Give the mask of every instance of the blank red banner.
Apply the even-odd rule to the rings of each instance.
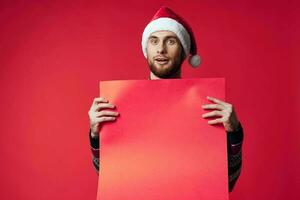
[[[207,78],[205,79],[181,79],[147,80],[100,81],[100,96],[108,99],[110,103],[114,104],[120,115],[115,122],[108,122],[102,128],[100,135],[100,168],[97,200],[118,200],[122,199],[139,200],[181,200],[185,199],[194,200],[228,200],[228,183],[226,133],[223,126],[209,125],[206,119],[202,118],[202,114],[209,111],[203,110],[201,106],[210,103],[205,96],[212,96],[225,101],[225,78]]]

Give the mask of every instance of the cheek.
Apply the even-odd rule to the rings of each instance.
[[[173,47],[172,48],[171,47],[169,51],[171,58],[172,56],[174,60],[175,59],[180,58],[181,54],[181,49],[177,47]]]
[[[146,48],[147,56],[147,57],[151,59],[154,55],[155,49],[153,47],[149,46]]]

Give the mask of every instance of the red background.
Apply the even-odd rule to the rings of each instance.
[[[1,199],[95,199],[97,190],[97,176],[92,164],[88,139],[88,111],[94,97],[98,96],[98,80],[147,79],[149,72],[141,50],[140,41],[143,29],[160,5],[167,5],[186,18],[194,30],[199,48],[199,52],[203,58],[203,65],[198,69],[193,69],[185,63],[183,67],[183,77],[226,77],[226,100],[234,105],[245,131],[242,174],[230,199],[300,199],[300,194],[296,192],[300,184],[300,148],[299,123],[296,117],[299,112],[297,103],[300,99],[298,81],[299,69],[295,68],[299,51],[299,5],[294,1],[242,1],[238,0],[228,1],[208,0],[204,1],[130,1],[116,2],[74,1],[0,1],[0,72],[1,94],[0,102],[1,116],[0,153]]]

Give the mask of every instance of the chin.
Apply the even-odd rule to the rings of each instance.
[[[169,78],[175,77],[173,76],[178,72],[173,69],[168,69],[170,70],[152,70],[152,73],[158,77],[161,78],[166,78],[164,79]]]
[[[181,68],[181,65],[174,65],[173,63],[169,63],[165,65],[159,65],[154,62],[152,62],[148,60],[148,65],[150,69],[151,72],[156,76],[160,78],[161,78],[165,79],[174,77],[174,75],[178,73],[178,72]]]

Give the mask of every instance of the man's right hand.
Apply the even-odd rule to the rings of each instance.
[[[91,135],[94,139],[95,138],[99,137],[99,133],[103,123],[106,121],[115,121],[116,117],[120,114],[119,113],[114,111],[108,110],[103,110],[106,109],[115,109],[115,105],[108,103],[108,100],[105,99],[101,97],[97,97],[99,98],[95,98],[90,109],[88,113],[90,122]]]

